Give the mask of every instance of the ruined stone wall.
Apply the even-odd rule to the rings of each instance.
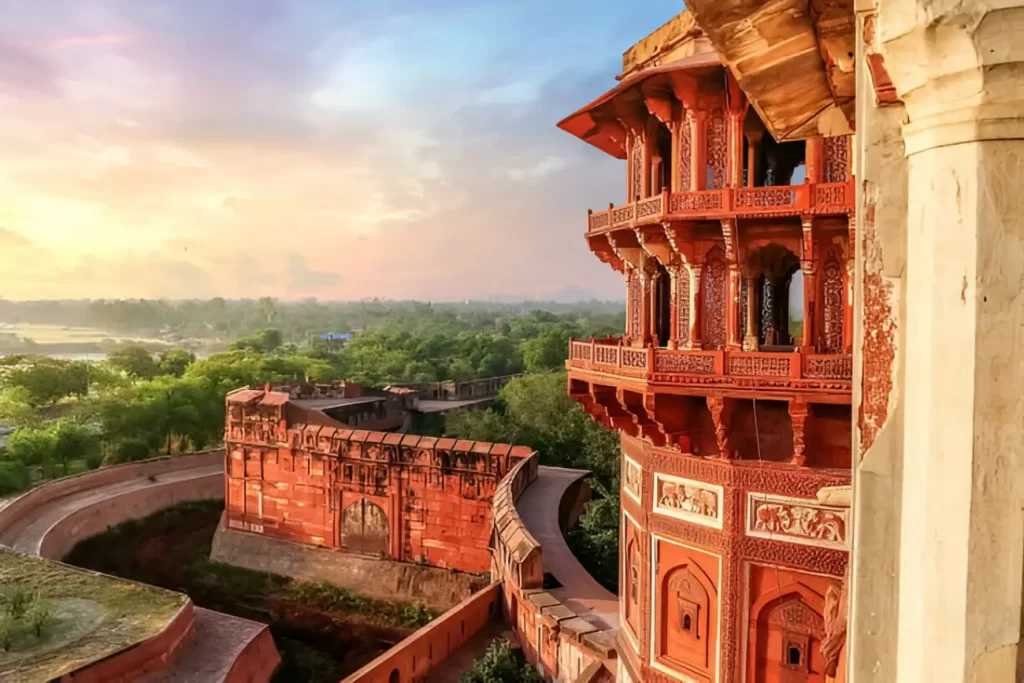
[[[531,453],[524,447],[289,423],[286,396],[250,391],[229,395],[226,442],[226,523],[229,528],[265,534],[273,537],[402,561],[477,573],[490,569],[491,502],[497,483],[516,461]]]

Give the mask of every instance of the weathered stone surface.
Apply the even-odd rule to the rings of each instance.
[[[311,546],[251,533],[227,529],[221,524],[216,532],[211,552],[212,560],[259,571],[264,571],[308,581],[324,581],[377,598],[402,601],[417,601],[437,609],[449,609],[487,583],[487,578],[426,566],[358,556],[336,550]]]

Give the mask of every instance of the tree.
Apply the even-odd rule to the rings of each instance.
[[[161,354],[157,363],[160,374],[176,377],[181,377],[192,363],[196,360],[195,354],[182,349],[172,349]]]
[[[4,453],[5,459],[20,463],[27,467],[38,467],[47,478],[54,473],[56,454],[56,435],[52,429],[44,427],[25,427],[16,430],[8,438]]]
[[[548,326],[538,336],[527,340],[522,343],[522,350],[525,367],[529,372],[542,372],[562,368],[567,357],[570,334],[563,326]]]
[[[159,368],[151,353],[143,347],[133,345],[119,349],[109,354],[107,360],[108,364],[134,379],[151,379],[159,374]]]
[[[24,389],[27,393],[23,395],[31,407],[49,406],[66,397],[74,395],[83,396],[88,392],[88,364],[79,362],[68,361],[42,356],[12,356],[0,360],[0,387],[8,389],[17,388]]]
[[[30,391],[22,386],[15,386],[5,389],[0,389],[0,423],[5,423],[17,426],[31,426],[39,423],[42,418],[40,413],[32,404],[32,399]]]
[[[59,420],[49,427],[54,436],[54,450],[53,459],[57,462],[61,463],[64,475],[68,475],[68,466],[71,460],[83,460],[90,469],[97,467],[100,463],[101,448],[99,439],[97,435],[84,426],[68,420]]]
[[[496,638],[488,647],[484,655],[473,663],[473,667],[461,678],[461,683],[543,683],[544,679],[535,669],[526,662],[521,653],[514,652],[505,638]]]
[[[4,460],[2,451],[0,451],[0,495],[5,495],[19,492],[28,488],[31,483],[31,476],[27,466],[23,463],[18,461]]]

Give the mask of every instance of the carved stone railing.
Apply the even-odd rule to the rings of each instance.
[[[783,389],[787,388],[847,392],[851,391],[852,357],[848,354],[822,354],[676,349],[626,346],[616,339],[584,341],[571,341],[567,368],[617,375],[632,379],[639,379],[658,384],[735,386],[745,388],[761,386]]]
[[[810,214],[852,214],[855,204],[855,182],[852,177],[848,182],[743,188],[726,188],[714,190],[667,192],[618,206],[611,206],[605,211],[589,212],[588,231],[592,233],[657,223],[674,218],[700,218],[717,219],[730,217],[779,216],[798,216]]]

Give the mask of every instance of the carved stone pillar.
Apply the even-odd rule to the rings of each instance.
[[[972,683],[1019,680],[1016,660],[1020,637],[1024,536],[1021,523],[1024,426],[1024,295],[1024,87],[1024,0],[941,2],[930,0],[879,0],[878,29],[886,66],[906,110],[903,133],[908,172],[906,296],[903,318],[906,328],[902,486],[899,542],[896,680]],[[882,331],[867,327],[865,337]]]
[[[702,266],[699,264],[692,264],[689,269],[690,273],[690,349],[702,349],[702,337],[700,321],[700,291]]]
[[[805,183],[818,183],[822,182],[822,174],[824,159],[824,138],[820,137],[814,137],[806,140],[806,150],[805,154],[806,174]]]
[[[691,170],[690,177],[692,191],[704,190],[706,186],[707,174],[707,132],[706,127],[707,111],[688,109],[686,113],[687,122],[690,127]]]
[[[735,399],[708,396],[706,401],[715,429],[716,444],[719,450],[719,456],[724,459],[732,459],[733,453],[730,436],[731,420],[735,405]]]
[[[660,346],[659,331],[659,309],[657,292],[661,275],[660,271],[652,270],[647,273],[645,277],[647,284],[647,294],[646,299],[648,306],[648,311],[649,329],[647,342],[656,346]]]
[[[814,303],[816,299],[815,295],[817,284],[816,269],[813,261],[801,261],[800,265],[803,275],[803,332],[800,346],[807,351],[814,348],[814,326],[815,310]]]
[[[800,345],[804,351],[810,351],[814,346],[815,323],[816,313],[815,303],[817,299],[817,285],[816,270],[814,258],[814,223],[812,217],[807,216],[802,219],[802,249],[800,266],[803,274],[803,333]]]
[[[798,466],[802,466],[806,463],[805,446],[805,429],[806,423],[809,413],[809,407],[807,403],[801,400],[794,400],[789,402],[789,412],[791,419],[794,451],[791,463]]]
[[[747,290],[746,313],[746,327],[743,340],[743,351],[757,351],[759,347],[756,323],[756,317],[758,314],[757,302],[758,298],[758,277],[756,273],[748,275],[746,279]]]
[[[748,147],[747,152],[747,187],[755,187],[757,176],[757,162],[760,144],[762,136],[761,132],[755,133],[752,132],[747,134]]]
[[[739,328],[740,323],[741,290],[740,285],[741,275],[738,265],[734,263],[729,265],[727,281],[727,348],[738,351],[741,347],[740,341],[741,337]]]
[[[730,112],[728,116],[729,134],[729,160],[728,181],[729,187],[743,187],[743,122],[745,112]]]

